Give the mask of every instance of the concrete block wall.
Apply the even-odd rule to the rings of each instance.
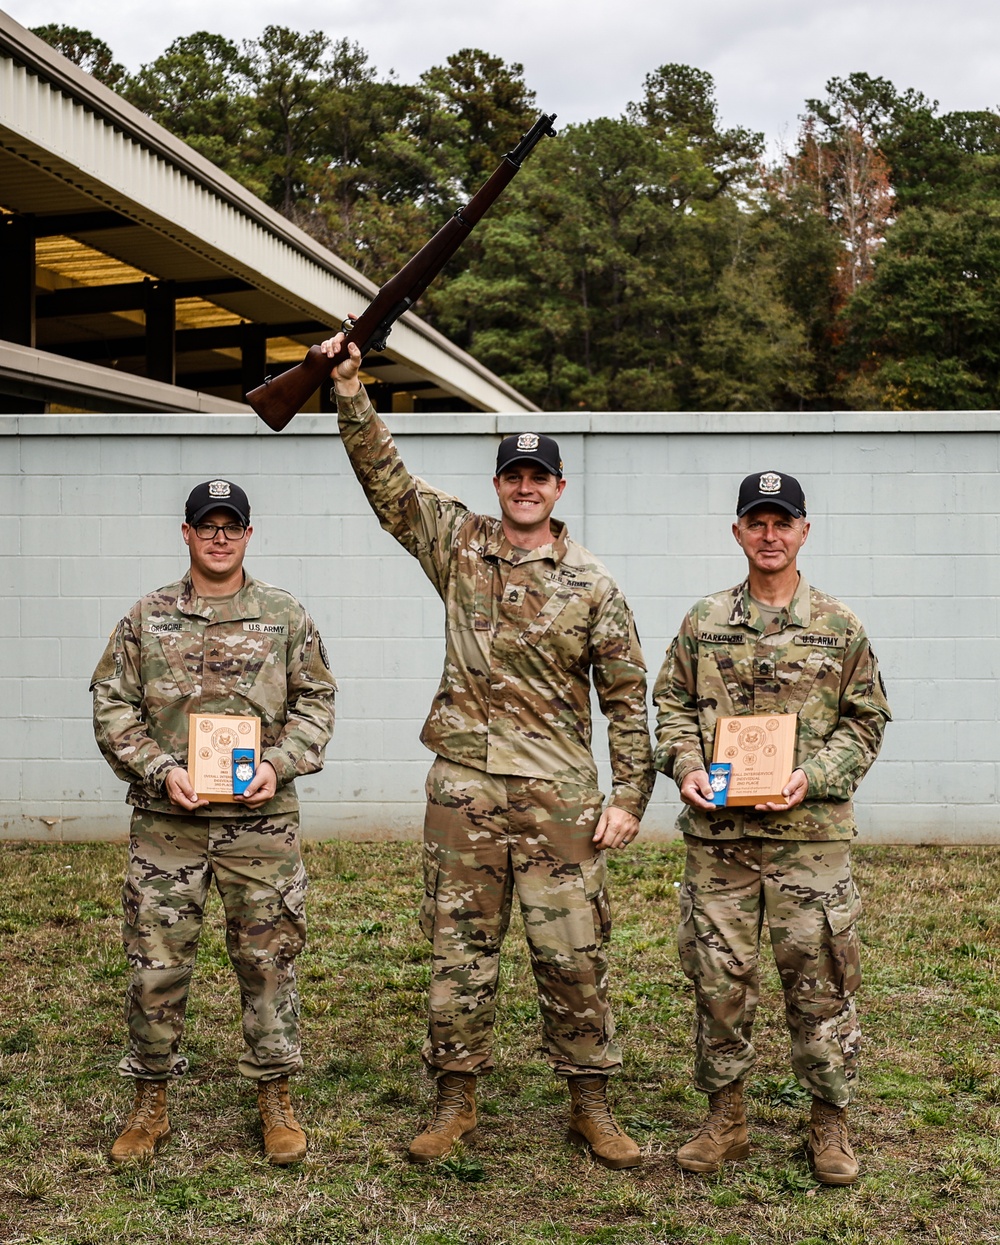
[[[89,676],[117,619],[140,594],[179,577],[187,564],[178,524],[191,485],[218,475],[238,480],[252,499],[255,530],[246,564],[253,574],[295,592],[312,612],[326,640],[339,681],[338,724],[323,774],[299,782],[307,834],[394,838],[419,832],[428,755],[416,739],[441,671],[442,607],[417,565],[379,529],[350,470],[331,416],[301,416],[277,437],[247,416],[0,416],[0,835],[66,839],[120,835],[128,825],[122,787],[98,755],[90,727]],[[608,565],[633,603],[652,679],[678,623],[695,598],[741,580],[745,566],[730,532],[736,485],[751,470],[774,468],[798,476],[805,485],[813,527],[800,563],[808,579],[847,601],[863,618],[881,661],[895,715],[882,756],[860,790],[862,836],[882,841],[1000,841],[998,679],[1000,415],[930,414],[543,415],[526,422],[560,438],[569,484],[558,511],[574,535]],[[394,416],[388,418],[409,468],[479,509],[495,510],[490,478],[498,438],[527,424],[517,415]],[[645,824],[649,834],[670,834],[677,808],[672,785],[661,777]],[[595,715],[600,754],[604,720]]]

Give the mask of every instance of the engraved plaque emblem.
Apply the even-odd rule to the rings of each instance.
[[[255,717],[228,715],[191,714],[189,718],[188,758],[187,767],[192,784],[197,793],[211,802],[233,802],[233,770],[234,750],[250,753],[255,762],[260,756],[260,719]]]
[[[786,802],[782,793],[794,766],[797,717],[794,713],[768,715],[748,715],[718,719],[713,762],[727,761],[731,763],[731,776],[726,798],[726,806],[748,806]]]

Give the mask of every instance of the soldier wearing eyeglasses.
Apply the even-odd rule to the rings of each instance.
[[[166,1102],[168,1081],[185,1073],[189,1061],[179,1052],[188,993],[210,883],[214,879],[225,907],[229,956],[241,987],[245,1047],[238,1068],[257,1085],[266,1153],[272,1163],[286,1164],[303,1158],[307,1142],[289,1104],[288,1077],[302,1068],[294,962],[305,943],[305,874],[300,856],[298,803],[293,779],[320,769],[333,726],[335,686],[322,640],[309,614],[289,593],[253,579],[242,567],[252,531],[247,493],[230,481],[214,480],[197,485],[188,497],[181,531],[191,563],[183,579],[141,598],[116,627],[92,679],[96,741],[115,773],[129,783],[127,800],[133,807],[128,864],[123,891],[123,942],[132,974],[125,1000],[130,1041],[118,1071],[136,1082],[132,1111],[110,1154],[114,1161],[149,1158],[170,1136]],[[259,717],[262,753],[246,793],[212,805],[196,793],[187,770],[189,717],[193,713]]]

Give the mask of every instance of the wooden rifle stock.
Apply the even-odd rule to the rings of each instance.
[[[247,393],[247,402],[273,431],[282,430],[343,358],[349,342],[355,342],[363,356],[371,350],[383,351],[392,325],[420,296],[517,173],[523,161],[542,137],[554,134],[555,114],[542,114],[511,152],[507,153],[494,173],[466,205],[457,211],[401,269],[383,285],[363,313],[350,327],[337,353],[332,358],[324,355],[319,346],[311,346],[303,361]]]

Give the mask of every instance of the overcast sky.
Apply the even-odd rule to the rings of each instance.
[[[878,0],[817,3],[812,0],[529,0],[372,0],[366,3],[242,0],[171,0],[163,7],[146,0],[7,0],[6,11],[26,27],[54,21],[88,29],[105,40],[130,70],[155,57],[176,37],[202,28],[237,39],[257,36],[269,22],[358,41],[381,72],[394,69],[403,80],[415,80],[419,73],[463,47],[474,46],[523,65],[527,82],[536,92],[540,107],[558,114],[560,124],[620,114],[629,101],[638,97],[645,74],[666,62],[682,62],[712,73],[724,123],[763,130],[771,141],[793,140],[805,98],[822,95],[826,79],[859,70],[889,78],[900,88],[913,87],[940,101],[943,110],[1000,106],[1000,16],[991,0]]]

